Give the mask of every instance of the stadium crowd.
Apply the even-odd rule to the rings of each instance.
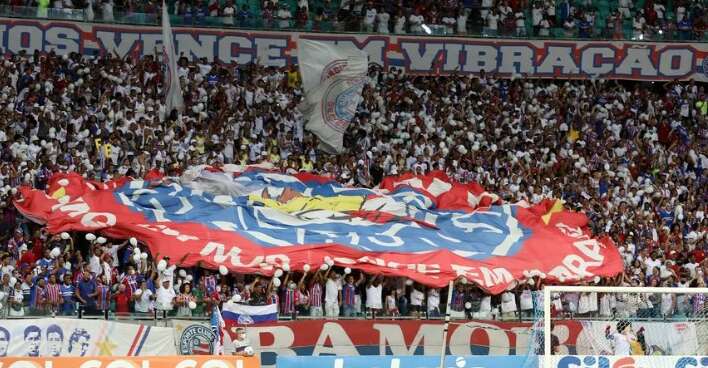
[[[706,20],[705,3],[699,0],[662,1],[646,0],[536,0],[532,1],[512,0],[449,0],[440,2],[420,1],[308,0],[267,0],[263,1],[235,0],[183,1],[169,2],[169,11],[177,17],[179,23],[210,25],[216,19],[221,26],[258,27],[277,29],[305,29],[389,33],[481,34],[486,35],[553,37],[663,39],[702,40],[705,35]],[[104,0],[79,1],[75,0],[43,0],[33,1],[11,0],[10,6],[38,6],[37,14],[41,17],[61,16],[61,12],[82,9],[89,20],[113,21],[124,16],[133,19],[140,14],[159,14],[161,3],[156,1]]]
[[[152,258],[139,240],[118,241],[89,234],[52,234],[18,214],[11,202],[21,184],[43,189],[54,171],[73,171],[100,181],[127,175],[141,178],[154,168],[173,176],[189,165],[269,164],[285,173],[306,171],[334,178],[347,185],[375,187],[384,175],[441,170],[460,182],[475,181],[510,202],[562,198],[569,207],[588,214],[594,235],[611,235],[625,260],[626,272],[615,278],[592,281],[607,285],[688,287],[705,286],[708,276],[706,211],[708,206],[707,174],[708,104],[705,87],[694,82],[626,83],[597,79],[582,81],[532,80],[518,74],[506,79],[491,74],[426,77],[404,75],[401,70],[371,67],[362,102],[345,138],[346,154],[328,156],[317,150],[317,138],[303,128],[303,118],[296,108],[301,95],[299,76],[295,67],[279,69],[253,64],[236,66],[180,59],[179,69],[186,107],[185,113],[166,112],[161,104],[161,60],[148,55],[140,60],[36,53],[12,56],[0,62],[0,184],[3,202],[0,206],[0,297],[2,316],[76,314],[78,304],[84,312],[151,313],[156,310],[180,316],[203,316],[217,303],[235,298],[250,304],[278,303],[282,316],[362,316],[368,311],[380,315],[438,316],[444,308],[447,290],[428,288],[400,278],[383,278],[336,267],[303,273],[285,272],[272,280],[252,275],[226,275],[199,268],[181,269]],[[556,312],[582,315],[663,317],[686,316],[703,311],[705,297],[568,293],[554,302]],[[533,294],[545,281],[537,278],[499,296],[486,295],[473,285],[459,282],[452,292],[453,317],[518,318],[533,311]],[[98,150],[97,139],[111,148]]]

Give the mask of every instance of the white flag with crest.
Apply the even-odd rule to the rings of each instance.
[[[163,0],[162,9],[162,31],[163,53],[163,61],[168,69],[165,71],[163,88],[165,91],[165,116],[168,116],[174,108],[181,112],[184,110],[184,103],[179,80],[177,73],[177,62],[172,31],[167,6]]]
[[[303,113],[307,122],[305,127],[320,138],[320,148],[330,153],[341,152],[343,148],[343,136],[356,112],[357,107],[362,99],[361,95],[363,87],[367,79],[368,63],[367,54],[358,49],[315,40],[299,39],[298,44],[298,61],[305,95],[305,99],[299,108]]]

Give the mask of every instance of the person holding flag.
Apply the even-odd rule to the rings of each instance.
[[[223,328],[225,327],[225,323],[221,315],[221,312],[218,304],[213,307],[210,322],[211,328],[214,336],[212,355],[223,355]]]
[[[255,352],[254,351],[246,334],[246,329],[242,327],[238,327],[236,331],[236,338],[233,342],[233,355],[244,356],[253,356]]]

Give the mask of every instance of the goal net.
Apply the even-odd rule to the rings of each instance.
[[[541,335],[543,356],[539,361],[541,367],[599,367],[608,366],[675,367],[681,360],[686,367],[708,365],[708,322],[708,288],[661,288],[639,287],[569,286],[545,286],[544,291]]]

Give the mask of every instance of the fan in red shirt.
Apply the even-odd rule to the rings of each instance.
[[[19,251],[20,257],[19,265],[22,266],[29,266],[34,265],[35,262],[39,259],[34,252],[26,250],[26,246],[21,246]]]
[[[115,304],[115,310],[116,314],[130,314],[130,296],[126,289],[125,284],[120,284],[118,292],[113,295],[113,297]]]

